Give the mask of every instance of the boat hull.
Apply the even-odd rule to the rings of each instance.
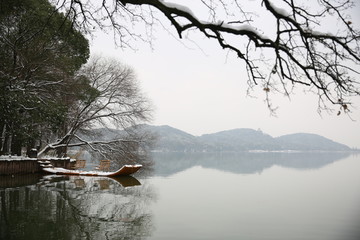
[[[109,177],[118,176],[128,176],[138,171],[142,166],[143,165],[124,165],[123,167],[118,170],[114,172],[91,171],[72,170],[63,168],[56,168],[46,167],[42,169],[44,172],[52,174],[63,175],[71,175],[92,176],[105,176]]]

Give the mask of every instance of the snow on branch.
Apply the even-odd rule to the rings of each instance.
[[[319,97],[320,102],[325,106],[327,102],[343,106],[351,97],[360,95],[359,69],[360,61],[360,33],[347,11],[354,7],[355,1],[351,0],[342,0],[334,1],[322,0],[318,1],[266,0],[252,1],[253,6],[257,3],[257,8],[246,9],[244,3],[237,0],[221,1],[208,0],[200,1],[209,13],[208,20],[203,20],[196,16],[195,10],[185,5],[162,0],[116,0],[114,5],[105,5],[109,1],[103,0],[103,5],[91,11],[83,4],[84,11],[80,8],[76,9],[76,2],[84,2],[70,0],[78,16],[86,16],[83,21],[105,27],[94,14],[102,9],[106,9],[104,17],[111,19],[110,24],[114,31],[118,33],[120,42],[126,46],[132,43],[125,40],[126,36],[137,38],[141,33],[134,31],[124,23],[127,19],[133,25],[142,23],[149,28],[151,33],[155,22],[163,22],[163,18],[158,17],[157,13],[163,14],[176,31],[180,39],[196,31],[217,42],[220,47],[227,51],[235,53],[245,63],[249,78],[249,86],[259,85],[268,91],[278,92],[276,85],[282,86],[284,94],[288,95],[295,84],[301,84],[314,91]],[[337,28],[334,32],[320,31],[328,25],[328,19],[338,23]],[[258,22],[269,20],[272,24],[262,24]],[[225,15],[217,14],[217,10],[222,10]],[[271,32],[269,36],[263,33]],[[262,21],[264,11],[266,15]],[[257,21],[257,25],[252,23]]]

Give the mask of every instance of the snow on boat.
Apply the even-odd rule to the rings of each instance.
[[[42,170],[47,173],[62,175],[71,175],[92,176],[105,176],[109,177],[118,176],[128,176],[138,171],[142,166],[143,165],[137,164],[135,165],[125,165],[118,170],[114,172],[93,171],[72,170],[63,168],[51,167],[43,167]]]

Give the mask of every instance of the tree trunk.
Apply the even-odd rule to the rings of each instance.
[[[6,134],[6,124],[4,123],[2,127],[2,131],[1,135],[0,144],[1,148],[0,146],[0,155],[3,155],[4,153],[5,144],[6,140],[5,142],[6,138],[5,140]]]
[[[66,157],[67,155],[67,147],[58,147],[60,148],[56,148],[55,152],[56,151],[57,158],[58,157]]]
[[[10,132],[7,138],[7,140],[5,150],[5,154],[8,153],[6,154],[11,154],[12,142],[12,140],[13,136],[11,132]]]
[[[13,136],[12,145],[11,154],[14,155],[21,156],[21,150],[23,143],[22,139],[20,139],[15,135]]]

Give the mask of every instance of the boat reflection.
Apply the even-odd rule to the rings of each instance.
[[[138,186],[142,184],[134,177],[130,176],[108,177],[97,177],[79,176],[75,176],[49,175],[45,175],[39,180],[38,184],[43,185],[52,186],[50,185],[57,182],[68,181],[67,186],[69,190],[74,189],[80,190],[81,189],[85,189],[88,191],[92,191],[112,189],[116,188],[118,185],[124,188]]]

